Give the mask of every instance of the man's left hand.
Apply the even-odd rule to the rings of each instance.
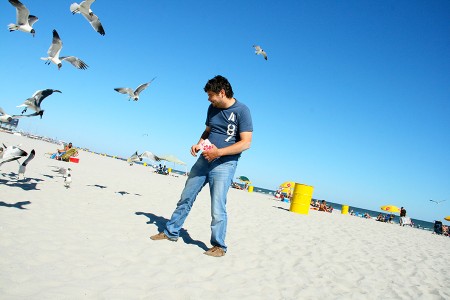
[[[211,147],[212,145],[211,149],[203,151],[202,154],[205,159],[209,162],[210,162],[219,157],[220,157],[219,149],[216,146],[212,144]]]

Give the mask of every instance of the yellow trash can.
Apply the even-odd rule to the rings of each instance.
[[[342,214],[348,214],[349,208],[349,206],[347,205],[342,205],[341,215]]]
[[[171,173],[172,172],[172,168],[168,168],[168,173]]]
[[[291,200],[290,211],[293,212],[301,214],[308,214],[309,212],[310,205],[314,188],[313,186],[309,186],[304,184],[296,183],[295,182],[295,186],[292,198]]]
[[[147,164],[148,163],[144,162],[143,166],[147,166]]]
[[[248,186],[248,192],[253,192],[254,187],[252,186]]]

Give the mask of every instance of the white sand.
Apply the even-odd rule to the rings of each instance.
[[[178,242],[152,241],[149,236],[155,234],[173,212],[186,178],[151,174],[151,168],[135,165],[130,167],[126,162],[82,151],[79,164],[56,161],[45,157],[43,153],[56,151],[57,145],[0,132],[0,143],[21,145],[26,152],[36,148],[36,157],[27,167],[28,182],[16,182],[14,178],[18,170],[17,161],[0,166],[0,299],[316,299],[450,299],[450,266],[449,259],[450,239],[430,232],[343,215],[336,211],[332,214],[312,211],[306,216],[289,212],[289,204],[273,200],[270,196],[231,189],[228,198],[229,224],[227,238],[228,251],[225,257],[213,258],[202,254],[210,244],[210,205],[208,187],[201,192],[184,226],[186,230]],[[66,189],[63,184],[63,178],[53,170],[60,166],[72,168],[73,180],[71,188]],[[27,201],[21,209],[13,205]]]

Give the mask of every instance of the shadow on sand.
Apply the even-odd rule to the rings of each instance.
[[[277,206],[272,206],[275,208],[282,209],[280,210],[291,211],[289,209]]]
[[[14,204],[4,203],[6,202],[0,201],[0,206],[9,207],[11,207],[21,209],[28,209],[23,207],[24,205],[28,205],[32,203],[29,201],[24,201],[18,202]]]
[[[146,224],[154,224],[157,226],[158,232],[162,232],[165,228],[165,224],[169,221],[165,218],[164,217],[155,215],[151,213],[137,212],[134,214],[139,215],[143,215],[149,218],[149,220]],[[201,241],[195,240],[191,238],[187,230],[183,228],[180,230],[180,234],[179,236],[186,244],[190,244],[195,245],[206,251],[209,249],[206,244]]]
[[[14,187],[18,187],[22,189],[27,191],[30,190],[40,190],[36,187],[39,182],[45,181],[43,179],[26,177],[27,178],[21,179],[17,179],[17,175],[16,174],[11,172],[11,173],[7,174],[3,173],[2,175],[5,177],[9,177],[9,179],[0,179],[0,184],[3,184],[7,186]]]
[[[107,186],[97,184],[91,185],[93,184],[90,184],[86,186],[90,186],[95,187],[102,189],[107,188]]]

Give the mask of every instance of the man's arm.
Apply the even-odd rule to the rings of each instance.
[[[200,144],[209,137],[210,131],[210,127],[208,126],[207,125],[198,142],[198,143],[192,146],[191,147],[191,155],[196,156],[200,149]]]
[[[240,136],[240,141],[230,146],[219,149],[218,149],[214,144],[212,149],[203,152],[202,154],[209,162],[213,160],[218,157],[229,155],[239,154],[240,153],[250,148],[252,139],[252,132],[241,132],[239,136]]]

